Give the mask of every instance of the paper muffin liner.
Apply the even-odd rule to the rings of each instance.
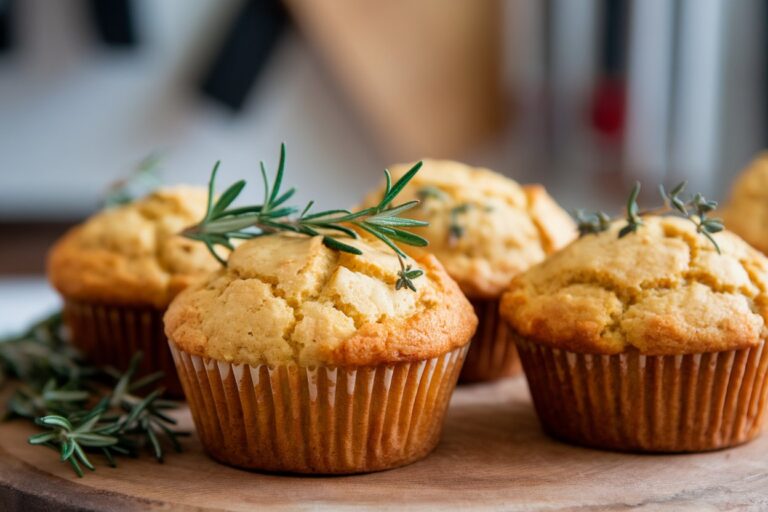
[[[235,466],[266,471],[317,474],[337,474],[370,472],[401,466],[425,457],[438,443],[446,410],[466,353],[466,346],[431,359],[368,367],[300,367],[296,365],[258,366],[231,364],[189,354],[171,342],[171,348],[201,442],[208,453],[218,461]]]
[[[177,398],[183,397],[183,392],[163,328],[163,316],[165,311],[157,308],[120,306],[97,303],[90,303],[64,300],[64,321],[69,330],[71,342],[92,363],[100,365],[110,365],[121,370],[126,369],[133,355],[138,351],[144,353],[139,368],[139,375],[162,371],[166,375],[160,382],[166,389],[166,396]]]
[[[521,374],[522,369],[515,345],[508,335],[506,325],[499,313],[499,300],[470,300],[479,321],[477,330],[472,340],[464,365],[460,374],[459,381],[463,383],[490,381]]]
[[[597,448],[645,452],[692,452],[725,448],[750,441],[761,432],[768,393],[767,377],[768,355],[764,342],[752,348],[719,352],[662,356],[644,356],[636,352],[614,355],[583,354],[549,347],[517,337],[516,341],[535,407],[544,429],[548,434],[565,441]]]

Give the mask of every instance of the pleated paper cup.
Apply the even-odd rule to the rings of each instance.
[[[459,379],[461,383],[467,383],[491,381],[521,374],[522,369],[515,345],[508,335],[506,323],[499,314],[499,300],[493,300],[470,300],[479,321],[477,330],[473,338]]]
[[[171,348],[201,442],[208,453],[215,459],[226,464],[265,471],[316,474],[345,474],[377,471],[405,465],[425,457],[438,443],[446,410],[466,353],[466,346],[432,359],[368,367],[323,367],[311,368],[288,365],[277,366],[232,364],[191,355],[170,342]]]
[[[546,432],[560,440],[598,448],[644,452],[695,452],[725,448],[750,441],[761,433],[768,392],[768,353],[763,342],[755,347],[721,352],[662,356],[644,356],[636,352],[613,355],[586,354],[552,348],[520,338],[515,338],[536,410]]]
[[[166,375],[160,383],[166,388],[166,395],[175,398],[183,398],[183,392],[163,328],[163,317],[165,310],[149,307],[134,307],[65,300],[63,313],[66,326],[69,330],[71,343],[91,362],[98,365],[110,365],[121,370],[125,369],[136,352],[141,351],[143,355],[139,368],[139,375],[162,371]]]

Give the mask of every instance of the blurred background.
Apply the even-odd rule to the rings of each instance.
[[[129,174],[147,155],[157,155],[164,182],[205,183],[215,160],[222,159],[221,184],[251,176],[250,194],[259,194],[258,161],[274,166],[281,141],[288,143],[287,182],[298,187],[298,200],[315,199],[321,207],[351,206],[391,163],[427,157],[455,158],[494,169],[520,181],[544,183],[566,208],[619,209],[630,183],[639,178],[651,192],[657,184],[689,179],[692,189],[723,199],[731,179],[768,140],[768,108],[764,95],[768,65],[768,3],[764,0],[387,0],[0,0],[0,274],[18,276],[41,275],[46,247],[68,227],[98,208],[109,185]],[[7,280],[17,305],[24,302],[25,279]]]

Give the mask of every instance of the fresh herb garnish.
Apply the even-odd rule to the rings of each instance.
[[[449,217],[448,233],[447,234],[449,246],[455,246],[459,239],[463,237],[465,233],[465,227],[460,221],[460,216],[466,213],[474,206],[470,203],[463,202],[451,207],[448,213]],[[432,185],[428,185],[421,188],[417,191],[417,196],[423,201],[431,199],[444,202],[448,201],[451,197],[439,187]],[[487,212],[493,211],[493,207],[487,204],[483,209]]]
[[[110,466],[115,466],[115,456],[136,455],[147,446],[158,461],[163,461],[164,444],[168,443],[177,451],[182,450],[177,438],[189,434],[174,429],[175,421],[167,415],[167,411],[176,407],[176,403],[161,399],[163,388],[158,388],[145,394],[141,391],[162,378],[162,372],[134,379],[141,357],[140,352],[134,355],[126,372],[121,375],[111,368],[95,368],[87,365],[62,337],[61,314],[55,314],[34,325],[21,336],[0,340],[0,369],[4,378],[18,378],[17,386],[7,405],[9,415],[27,418],[46,430],[29,438],[30,443],[55,449],[60,455],[61,460],[69,463],[78,476],[83,476],[82,465],[91,470],[95,469],[89,458],[88,453],[102,453]],[[105,390],[104,379],[113,379],[116,383],[111,390]]]
[[[641,218],[637,201],[640,192],[641,186],[639,182],[636,182],[630,193],[626,207],[626,218],[627,224],[621,228],[618,234],[619,239],[629,234],[636,232],[639,227],[643,225],[643,222]]]
[[[423,271],[419,269],[413,269],[410,264],[406,266],[403,259],[399,259],[401,269],[398,273],[398,279],[396,283],[396,290],[399,290],[405,286],[413,291],[416,291],[415,285],[413,284],[413,280],[423,275]]]
[[[576,219],[580,237],[589,234],[595,234],[609,229],[611,221],[611,219],[609,215],[601,211],[593,212],[588,212],[582,209],[577,209],[574,214],[575,219]]]
[[[686,201],[680,197],[685,187],[686,183],[685,181],[679,184],[668,193],[664,189],[663,185],[659,186],[660,193],[665,202],[665,207],[677,212],[686,218],[692,221],[696,227],[697,232],[706,237],[715,247],[720,254],[720,249],[712,234],[725,230],[722,219],[718,218],[711,218],[707,215],[716,209],[719,204],[713,200],[707,200],[702,194],[698,193],[691,197]]]
[[[433,185],[428,185],[420,188],[416,193],[417,197],[423,202],[429,199],[434,199],[442,201],[446,200],[448,197],[446,193],[438,187]]]
[[[643,224],[642,217],[650,215],[658,215],[675,214],[691,221],[696,227],[696,231],[706,237],[720,254],[720,248],[712,235],[723,230],[724,226],[721,219],[708,217],[709,213],[716,209],[718,202],[707,199],[700,193],[684,198],[683,194],[686,184],[684,180],[668,192],[661,185],[659,189],[664,205],[650,210],[641,211],[637,201],[641,187],[639,181],[634,185],[628,198],[626,208],[626,225],[619,230],[618,236],[621,238],[637,231]],[[575,215],[580,236],[598,233],[609,230],[612,220],[605,212],[586,212],[582,210],[576,210]]]
[[[157,188],[162,182],[159,171],[161,160],[160,154],[151,154],[140,162],[134,171],[127,177],[112,184],[107,191],[104,203],[104,207],[113,207],[129,203],[133,201],[138,197],[142,197]]]
[[[310,201],[303,210],[287,205],[287,201],[295,194],[295,188],[281,192],[285,163],[285,146],[283,143],[274,182],[270,184],[264,164],[260,166],[264,189],[264,199],[259,205],[230,208],[246,185],[245,179],[234,183],[215,200],[215,179],[220,163],[214,166],[209,183],[207,212],[204,218],[196,225],[186,229],[182,234],[188,238],[203,242],[214,257],[223,265],[227,264],[225,258],[217,252],[217,245],[232,251],[234,239],[249,239],[279,232],[291,232],[309,236],[322,236],[324,245],[332,249],[353,254],[362,254],[361,250],[343,240],[359,238],[357,230],[364,231],[385,243],[397,255],[401,268],[405,268],[406,254],[399,248],[398,243],[422,247],[427,245],[427,240],[404,229],[427,226],[427,222],[401,217],[401,214],[417,206],[420,201],[414,200],[395,206],[391,204],[421,167],[422,163],[417,163],[393,185],[389,171],[385,170],[386,186],[385,192],[378,205],[354,212],[344,209],[326,210],[310,214],[314,202]],[[411,270],[399,273],[396,289],[404,287],[415,291],[413,280],[424,273]]]
[[[465,230],[464,226],[459,221],[459,216],[466,213],[472,205],[468,203],[462,203],[451,208],[450,213],[450,220],[448,234],[448,241],[451,246],[455,245],[459,239],[463,237]]]

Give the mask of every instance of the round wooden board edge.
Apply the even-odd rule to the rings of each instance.
[[[167,509],[167,504],[153,500],[128,496],[114,492],[98,489],[68,481],[40,470],[14,457],[0,447],[0,504],[5,512],[48,512],[52,510],[59,512],[101,512],[107,510],[114,512],[128,512]],[[196,508],[178,507],[183,510],[210,510]]]

